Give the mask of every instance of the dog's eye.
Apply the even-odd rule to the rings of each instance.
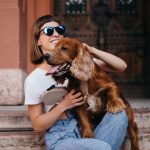
[[[61,49],[62,50],[66,51],[68,49],[66,47],[62,46]]]

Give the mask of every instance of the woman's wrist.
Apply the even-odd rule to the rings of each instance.
[[[89,52],[93,55],[97,55],[97,52],[103,51],[101,50],[100,50],[94,47],[87,45],[86,46]]]
[[[62,103],[61,101],[58,105],[57,103],[57,106],[60,112],[62,113],[66,111],[66,109]]]

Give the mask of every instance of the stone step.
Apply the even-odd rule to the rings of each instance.
[[[4,131],[13,130],[11,129],[16,130],[30,130],[32,129],[30,120],[29,119],[27,111],[27,107],[25,106],[0,106],[0,131]]]
[[[44,150],[45,148],[41,139],[41,136],[34,134],[28,115],[26,106],[0,106],[0,150],[25,150]],[[134,111],[135,121],[137,122],[139,130],[139,140],[140,150],[150,150],[150,104],[150,100],[133,100],[130,102]],[[128,138],[127,137],[123,145],[122,150],[130,150],[130,143]]]
[[[0,132],[0,150],[45,150],[44,141],[42,135],[37,135],[32,131],[20,131],[16,132]],[[139,142],[140,150],[150,150],[150,130],[149,129],[145,130],[139,131]],[[121,150],[130,150],[130,142],[128,138],[127,137],[123,144]]]
[[[142,129],[146,128],[150,128],[150,99],[146,98],[148,99],[141,99],[143,98],[139,99],[135,99],[131,98],[133,99],[129,99],[129,101],[133,110],[134,114],[135,122],[137,123],[138,127],[138,128]]]
[[[139,148],[141,150],[150,150],[150,128],[146,128],[148,129],[140,129],[138,133]],[[131,150],[130,139],[127,137],[122,145],[122,146],[121,150]]]
[[[45,148],[44,143],[43,136],[39,135],[37,135],[32,131],[20,131],[16,132],[15,130],[15,132],[11,131],[12,132],[0,132],[0,150],[44,150]]]
[[[29,119],[27,112],[27,107],[25,106],[0,106],[0,131],[3,130],[1,131],[7,130],[5,131],[12,130],[30,130],[32,129],[30,120]],[[139,108],[134,107],[133,109],[135,118],[136,123],[137,121],[138,128],[149,128],[150,126],[150,107],[148,108],[143,108],[145,107]]]
[[[142,129],[149,128],[150,128],[150,109],[146,109],[140,108],[142,109],[134,109],[134,115],[135,121],[137,124],[138,128]]]

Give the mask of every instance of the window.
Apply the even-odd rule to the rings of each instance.
[[[66,0],[65,3],[65,13],[68,14],[85,14],[86,12],[86,2],[87,4],[86,0]]]

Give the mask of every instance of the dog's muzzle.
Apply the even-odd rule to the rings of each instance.
[[[55,77],[61,76],[66,73],[70,70],[70,66],[72,66],[68,63],[65,63],[60,65],[55,65],[50,69],[51,70],[47,72],[46,75],[50,75],[57,76]]]

